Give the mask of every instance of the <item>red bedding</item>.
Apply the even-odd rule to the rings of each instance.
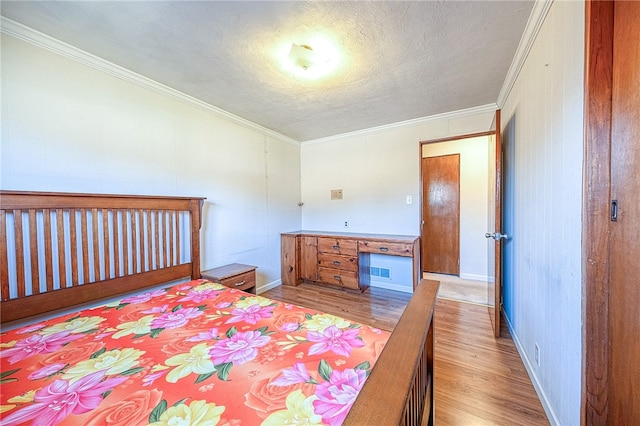
[[[94,425],[226,425],[341,424],[388,338],[390,333],[330,315],[197,280],[165,289],[142,293],[101,307],[81,311],[1,334],[0,416],[2,425],[32,424],[37,425],[71,424]]]

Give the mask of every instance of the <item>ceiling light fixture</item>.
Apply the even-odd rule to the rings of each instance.
[[[333,71],[338,66],[338,54],[332,43],[319,37],[315,37],[306,44],[300,44],[292,43],[282,55],[282,65],[285,70],[299,77],[307,79],[316,79],[325,75]]]
[[[314,65],[316,59],[316,55],[311,47],[307,45],[298,45],[293,42],[288,56],[288,60],[295,66],[300,67],[305,70],[307,70]]]

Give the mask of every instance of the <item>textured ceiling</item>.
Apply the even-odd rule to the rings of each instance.
[[[389,1],[381,2],[359,1],[320,2],[294,1],[231,2],[207,1],[3,1],[1,12],[3,16],[231,113],[299,141],[304,141],[496,102],[500,90],[532,9],[533,1]],[[342,56],[340,67],[330,76],[312,81],[293,76],[283,71],[276,57],[278,48],[293,42],[303,44],[315,34],[325,34],[339,46]]]

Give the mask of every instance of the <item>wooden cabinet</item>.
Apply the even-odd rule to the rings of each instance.
[[[362,240],[358,242],[358,248],[359,252],[382,254],[401,256],[411,256],[413,252],[413,245],[408,243],[398,243],[383,241],[378,241]]]
[[[281,279],[283,285],[295,286],[300,283],[300,239],[296,235],[286,234],[281,234]]]
[[[282,250],[282,284],[295,286],[305,281],[330,284],[346,288],[364,291],[369,287],[370,279],[370,262],[369,258],[372,253],[412,257],[413,271],[413,287],[416,287],[420,277],[419,258],[419,237],[372,234],[354,234],[301,231],[281,234]]]
[[[257,267],[255,266],[234,263],[204,271],[201,274],[202,278],[210,281],[224,285],[231,288],[242,290],[256,295],[256,278],[255,271]]]
[[[318,278],[318,238],[311,236],[300,237],[301,248],[300,246],[300,278],[303,280],[316,281]]]
[[[368,283],[360,283],[358,279],[358,264],[357,241],[345,239],[339,239],[328,237],[318,237],[318,273],[319,281],[353,289],[358,289],[363,291],[368,287]]]

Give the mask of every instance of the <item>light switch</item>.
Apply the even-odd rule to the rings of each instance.
[[[411,203],[412,205],[412,195],[407,195],[406,198],[406,204],[410,205]]]
[[[332,189],[331,192],[331,200],[339,200],[343,199],[343,190],[341,189]]]

